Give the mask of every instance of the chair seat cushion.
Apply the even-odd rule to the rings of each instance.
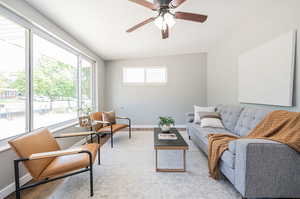
[[[121,129],[129,127],[129,125],[125,124],[113,124],[112,127],[112,131],[115,132],[121,130]],[[111,127],[109,126],[105,126],[107,127],[104,127],[98,130],[97,132],[109,132],[111,131]]]
[[[90,163],[89,161],[89,157],[87,153],[82,153],[78,154],[68,155],[56,157],[46,168],[41,174],[38,179],[42,179],[56,176],[76,170],[88,167]],[[88,144],[78,147],[84,150],[90,151],[92,155],[92,159],[94,163],[96,157],[97,151],[99,147],[99,144],[94,143],[92,144]]]
[[[200,134],[201,137],[208,139],[208,134],[227,134],[236,136],[236,135],[225,129],[219,128],[207,127],[203,128],[199,125],[195,124],[193,124],[193,128],[197,129],[199,134]]]

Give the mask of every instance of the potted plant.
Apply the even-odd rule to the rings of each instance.
[[[83,116],[89,116],[93,109],[91,106],[87,105],[83,105],[81,109],[80,107],[78,110],[80,115]]]
[[[78,109],[80,115],[79,118],[79,123],[80,127],[90,127],[91,122],[90,117],[90,115],[93,109],[91,106],[86,105],[82,107],[83,108]]]
[[[159,117],[159,127],[161,128],[162,132],[168,132],[170,131],[172,124],[174,127],[175,123],[175,120],[171,117]]]

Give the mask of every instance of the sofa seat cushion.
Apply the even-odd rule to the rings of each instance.
[[[243,109],[241,106],[229,105],[218,105],[216,109],[219,114],[220,112],[221,118],[225,128],[232,132],[233,132],[239,117]]]
[[[194,128],[194,130],[197,130],[192,132],[197,132],[197,133],[196,137],[200,139],[204,143],[208,146],[208,134],[212,134],[213,133],[218,134],[222,133],[236,136],[237,135],[233,134],[227,130],[226,129],[212,128],[201,128],[200,125],[196,124],[189,124],[189,128]],[[221,158],[221,162],[222,160],[228,167],[233,168],[234,168],[235,164],[234,165],[235,158],[235,154],[228,150],[224,152]]]
[[[193,126],[195,129],[196,127],[198,131],[201,136],[206,138],[207,140],[208,138],[208,134],[213,134],[211,133],[220,134],[227,134],[236,136],[236,135],[225,129],[217,128],[208,127],[206,128],[201,128],[200,125],[194,124]]]
[[[234,155],[231,151],[227,150],[225,151],[224,152],[221,157],[221,161],[225,162],[223,163],[225,164],[229,167],[233,169],[235,168],[235,153]]]
[[[256,126],[259,122],[263,120],[266,115],[272,111],[270,110],[261,109],[257,108],[247,107],[246,109],[245,107],[241,114],[236,125],[235,130],[234,128],[234,133],[240,136],[247,136]]]
[[[226,176],[227,179],[233,184],[235,184],[235,169],[228,166],[227,165],[224,161],[221,160],[219,164],[219,168],[223,175]]]

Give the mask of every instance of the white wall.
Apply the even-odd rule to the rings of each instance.
[[[0,0],[0,4],[12,10],[32,23],[39,26],[65,41],[68,44],[74,47],[78,50],[84,54],[97,61],[97,69],[96,73],[97,79],[97,90],[98,106],[100,109],[103,107],[104,85],[104,77],[105,69],[103,60],[89,49],[75,39],[69,34],[45,17],[40,13],[36,10],[29,6],[25,1],[21,0]],[[10,190],[8,185],[14,182],[13,161],[16,157],[15,153],[11,149],[3,151],[0,151],[1,170],[0,171],[0,199],[2,196],[3,190],[5,191]],[[63,147],[69,147],[77,142],[82,138],[74,138],[60,141]],[[71,128],[68,128],[58,132],[57,133],[75,130]],[[22,167],[22,175],[25,174],[25,170]],[[5,190],[3,189],[8,188]]]
[[[119,115],[123,115],[131,117],[134,125],[156,125],[158,120],[158,116],[171,116],[175,118],[177,125],[185,125],[185,113],[193,110],[193,104],[206,105],[206,53],[198,53],[200,54],[179,55],[175,56],[157,57],[141,59],[135,59],[115,61],[110,61],[106,62],[106,90],[105,106],[106,110],[115,110]],[[150,67],[152,66],[160,66],[167,67],[168,73],[168,83],[164,86],[124,86],[122,83],[122,67]]]
[[[229,36],[218,42],[218,44],[211,48],[208,53],[207,80],[207,98],[208,104],[238,104],[238,56],[243,53],[279,36],[282,34],[294,29],[298,29],[298,34],[300,30],[300,11],[299,13],[300,4],[300,0],[287,0],[283,1],[274,1],[273,6],[265,8],[263,13],[255,13],[249,17],[249,19],[245,21]],[[300,92],[298,92],[300,85],[300,71],[297,64],[296,68],[295,93],[294,102],[295,100],[296,107],[290,108],[295,110],[299,108],[298,106],[300,102]],[[297,56],[298,60],[300,56],[299,41],[300,36],[298,35]],[[274,109],[279,107],[270,107]]]

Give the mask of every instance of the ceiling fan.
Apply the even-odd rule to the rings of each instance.
[[[175,12],[172,10],[178,7],[187,0],[154,0],[154,3],[144,0],[128,0],[132,2],[133,2],[157,12],[157,16],[149,18],[127,30],[126,32],[130,33],[143,26],[149,23],[154,22],[161,30],[162,34],[162,38],[165,39],[169,37],[169,31],[171,27],[175,25],[176,22],[175,19],[189,20],[190,21],[198,22],[202,23],[206,21],[208,16],[204,15],[197,14],[184,12]]]

